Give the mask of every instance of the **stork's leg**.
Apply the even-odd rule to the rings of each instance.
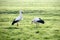
[[[17,25],[18,27],[18,22]]]
[[[39,25],[39,23],[36,23],[36,29]]]
[[[36,22],[36,29],[38,25]]]
[[[37,25],[36,23],[36,27],[37,29]]]
[[[33,24],[33,21],[30,23]]]

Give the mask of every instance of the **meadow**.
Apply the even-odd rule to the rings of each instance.
[[[42,10],[22,10],[24,11],[23,14],[23,21],[22,19],[19,23],[19,26],[16,26],[16,23],[15,25],[11,25],[12,22],[14,18],[15,18],[19,15],[19,11],[6,11],[2,13],[1,11],[2,14],[0,14],[0,40],[60,40],[60,21],[59,23],[60,19],[59,16],[60,18],[60,10],[48,10],[50,11]],[[38,17],[42,18],[45,22],[45,24],[38,24],[40,25],[36,27],[38,28],[36,28],[35,24],[31,24],[31,22],[34,17]],[[40,33],[35,33],[38,32]]]
[[[57,1],[55,5],[55,3],[49,3],[48,1],[48,4],[46,3],[47,4],[43,3],[39,3],[40,1],[39,2],[36,0],[37,1],[32,0],[34,1],[27,1],[29,0],[24,1],[20,0],[22,1],[16,0],[18,1],[14,0],[10,1],[11,0],[0,0],[0,40],[60,40],[60,8],[59,3],[60,5],[59,1],[57,4]],[[11,25],[12,22],[14,18],[16,18],[19,14],[19,10],[23,10],[23,19],[19,22],[19,26],[16,26],[16,23],[15,25]],[[39,17],[45,21],[45,24],[38,24],[40,25],[36,27],[35,24],[31,24],[32,19],[36,17]]]

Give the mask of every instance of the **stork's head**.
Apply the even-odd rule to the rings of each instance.
[[[18,12],[23,13],[23,11],[21,10]]]

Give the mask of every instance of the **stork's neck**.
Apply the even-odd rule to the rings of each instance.
[[[19,16],[22,17],[22,12],[20,12]]]

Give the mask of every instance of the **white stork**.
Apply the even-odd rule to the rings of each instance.
[[[13,20],[12,24],[13,26],[16,22],[18,27],[18,23],[22,18],[22,13],[23,13],[21,9],[19,12],[19,16]]]
[[[43,19],[42,21],[42,19],[37,17],[38,18],[34,18],[32,21],[32,23],[35,23],[36,25],[37,28],[37,24],[40,23],[44,24],[45,23]]]

